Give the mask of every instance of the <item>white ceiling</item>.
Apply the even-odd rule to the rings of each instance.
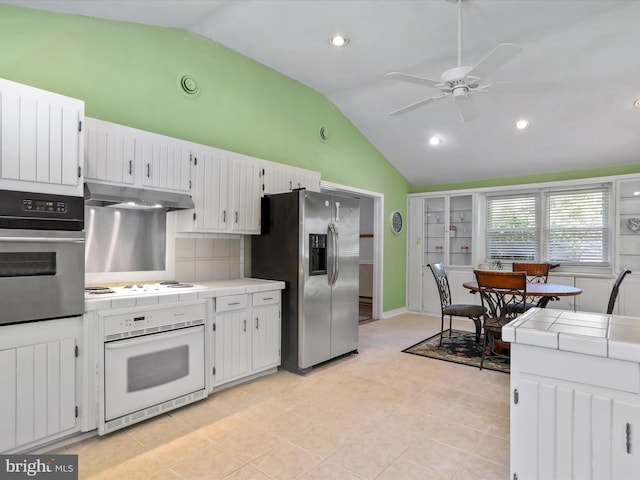
[[[640,163],[640,109],[633,108],[633,101],[640,96],[640,63],[638,59],[640,0],[463,0],[463,65],[474,65],[501,42],[516,43],[524,51],[494,72],[487,81],[546,81],[512,90],[473,95],[481,117],[469,122],[462,122],[450,97],[399,116],[389,117],[388,112],[439,93],[431,87],[403,83],[384,78],[386,72],[397,71],[438,79],[442,72],[457,65],[457,4],[450,0],[125,0],[11,0],[7,3],[112,19],[189,29],[248,56],[326,95],[414,186]],[[329,45],[328,37],[339,32],[349,36],[349,46],[338,49]],[[527,131],[516,131],[512,124],[522,116],[532,123]],[[443,142],[435,148],[428,145],[429,136],[438,135]]]

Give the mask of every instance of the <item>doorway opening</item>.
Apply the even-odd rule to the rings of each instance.
[[[340,194],[356,196],[360,199],[360,283],[359,292],[360,316],[359,321],[363,323],[373,320],[382,318],[382,299],[383,295],[382,274],[383,230],[384,195],[380,193],[327,182],[321,182],[321,192]]]

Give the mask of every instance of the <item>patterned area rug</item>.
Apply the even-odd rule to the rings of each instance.
[[[443,333],[442,346],[439,348],[440,333],[403,350],[404,352],[436,359],[473,366],[479,368],[481,359],[482,349],[482,337],[478,344],[475,343],[475,334],[470,332],[465,332],[457,330],[452,330],[451,338],[449,338],[449,331],[447,330]],[[483,368],[502,372],[509,373],[509,357],[491,355],[485,357]]]

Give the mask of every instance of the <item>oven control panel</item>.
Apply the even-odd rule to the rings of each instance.
[[[205,323],[206,317],[206,300],[190,303],[180,303],[173,305],[165,305],[154,307],[139,307],[121,310],[117,313],[109,310],[98,315],[103,325],[104,338],[107,341],[165,331]]]
[[[22,199],[22,210],[25,211],[49,212],[60,213],[66,213],[67,209],[67,202],[53,199],[42,200],[28,199]]]

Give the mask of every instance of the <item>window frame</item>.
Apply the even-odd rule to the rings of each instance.
[[[572,186],[563,186],[513,191],[515,190],[506,190],[484,193],[484,216],[483,220],[484,228],[484,254],[485,262],[490,263],[497,261],[504,262],[518,261],[517,256],[494,258],[490,256],[490,250],[492,246],[490,239],[491,230],[489,224],[491,207],[490,203],[492,199],[535,197],[536,220],[535,233],[534,258],[522,261],[531,261],[560,263],[565,266],[592,268],[612,267],[614,254],[614,235],[615,225],[614,196],[615,191],[613,182],[601,182]],[[556,194],[591,191],[601,190],[607,194],[604,202],[606,209],[603,214],[605,222],[603,229],[603,248],[605,257],[601,261],[589,262],[549,260],[549,219],[547,215],[548,202],[550,197]]]

